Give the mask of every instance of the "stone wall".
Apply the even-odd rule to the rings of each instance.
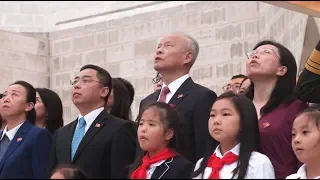
[[[30,35],[26,35],[10,32],[0,31],[0,70],[1,74],[0,79],[0,92],[4,92],[8,85],[12,83],[17,80],[24,80],[30,83],[36,87],[49,87],[49,72],[48,57],[49,53],[48,49],[48,38],[36,38]]]
[[[105,68],[115,77],[120,76],[129,80],[135,86],[136,94],[132,109],[135,118],[138,111],[140,100],[153,91],[152,79],[156,73],[153,68],[153,56],[155,52],[157,41],[160,37],[173,32],[183,32],[191,35],[197,39],[200,45],[200,54],[190,74],[195,81],[214,90],[219,95],[222,91],[222,87],[231,76],[240,73],[246,73],[246,54],[261,39],[274,39],[286,45],[294,54],[299,65],[302,50],[304,34],[307,19],[307,15],[290,11],[260,2],[230,2],[215,1],[211,2],[198,2],[127,17],[50,33],[50,72],[51,76],[50,87],[58,92],[64,103],[66,124],[74,119],[78,113],[71,101],[71,87],[69,83],[83,65],[89,63],[96,64]]]
[[[46,15],[53,10],[50,6],[51,4],[50,2],[38,1],[0,1],[0,29],[9,31],[18,32],[49,32],[48,28],[50,25],[48,21],[46,21]]]

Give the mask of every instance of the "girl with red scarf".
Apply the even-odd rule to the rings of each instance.
[[[257,115],[253,103],[246,97],[242,95],[237,95],[231,92],[228,92],[221,95],[212,106],[210,117],[208,122],[211,144],[209,144],[209,152],[207,156],[198,160],[193,177],[195,179],[265,179],[274,179],[275,177],[273,167],[268,157],[258,152],[259,148],[259,131]],[[213,139],[219,142],[219,144],[215,149],[215,145]]]
[[[132,166],[129,175],[129,179],[166,179],[189,178],[193,169],[194,165],[186,159],[184,157],[186,148],[185,147],[184,127],[176,110],[165,103],[157,102],[150,105],[143,111],[140,119],[138,119],[138,127],[137,134],[140,147],[143,150]]]

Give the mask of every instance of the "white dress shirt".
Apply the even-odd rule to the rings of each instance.
[[[297,173],[287,176],[286,179],[307,179],[306,170],[306,165],[304,164],[298,169]],[[314,178],[315,179],[320,179],[320,175]]]
[[[4,129],[0,140],[2,140],[4,136],[4,135],[8,135],[7,136],[10,141],[11,142],[17,132],[21,126],[24,122],[20,124],[14,128],[8,131],[7,130],[7,125]]]
[[[180,87],[190,76],[187,74],[183,76],[182,76],[169,84],[168,87],[170,91],[166,96],[166,103],[168,103],[172,97]],[[167,86],[167,84],[166,86],[164,82],[161,89],[162,92],[162,90],[163,88]],[[161,91],[158,97],[158,100],[159,102]]]
[[[150,165],[150,166],[147,170],[147,178],[145,179],[151,179],[152,176],[156,168],[165,162],[165,160],[161,160],[163,161],[159,161]]]
[[[275,179],[274,169],[268,157],[258,152],[252,152],[250,158],[246,176],[245,175],[245,179]],[[222,169],[219,172],[220,179],[231,179],[233,175],[233,171],[237,166],[237,161],[231,164],[225,165],[224,165]],[[203,178],[207,180],[212,171],[212,167],[206,167],[205,169]],[[237,144],[234,148],[230,150],[230,151],[236,155],[239,155],[240,148],[240,144]],[[220,151],[218,146],[215,151],[217,157],[221,158],[229,152],[229,151],[222,155]],[[200,166],[201,161],[202,163],[203,158],[201,158],[197,163],[195,167],[195,172]],[[200,179],[202,178],[202,174],[201,174],[196,177],[192,179]],[[234,178],[238,178],[236,174]]]
[[[104,107],[100,107],[102,108],[99,108],[95,110],[91,111],[91,112],[84,116],[86,122],[85,133],[86,133],[88,129],[89,129],[93,122],[97,117],[104,109]],[[78,121],[81,117],[84,117],[80,114],[78,117]],[[79,124],[80,123],[77,123],[77,129]]]

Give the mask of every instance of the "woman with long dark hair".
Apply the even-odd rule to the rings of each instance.
[[[113,78],[112,79],[112,83],[113,87],[107,102],[105,106],[106,110],[111,114],[119,118],[127,120],[132,120],[131,116],[130,101],[130,96],[129,92],[127,88],[119,79]]]
[[[218,97],[211,109],[210,118],[208,122],[209,132],[211,136],[208,145],[207,155],[197,162],[193,176],[194,179],[264,179],[274,179],[274,169],[268,157],[258,152],[260,143],[258,121],[255,108],[252,102],[246,97],[242,95],[238,95],[231,92],[226,92]],[[220,143],[216,148],[215,141]]]
[[[1,109],[2,116],[7,120],[7,124],[0,136],[1,145],[0,146],[0,179],[42,179],[47,178],[47,169],[52,140],[50,132],[46,129],[39,128],[33,125],[36,119],[36,113],[34,109],[34,105],[36,101],[36,92],[33,86],[24,81],[16,81],[15,83],[11,84],[3,94]]]
[[[47,129],[53,134],[58,128],[63,127],[63,108],[61,100],[59,96],[53,91],[49,89],[45,88],[36,88],[36,102],[35,106],[36,114],[36,121],[35,125],[41,128],[45,128]]]
[[[251,82],[251,83],[247,96],[252,100],[257,112],[259,123],[261,141],[260,144],[261,152],[269,157],[275,169],[275,174],[276,178],[285,178],[289,175],[295,173],[298,169],[299,163],[291,147],[291,133],[293,122],[298,113],[299,113],[309,106],[305,103],[297,100],[295,93],[297,67],[295,59],[291,52],[285,47],[277,42],[269,41],[261,41],[254,47],[252,52],[248,53],[247,74]]]

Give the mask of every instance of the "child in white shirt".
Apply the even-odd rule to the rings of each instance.
[[[209,132],[212,138],[219,142],[219,145],[215,148],[214,144],[211,145],[211,153],[209,152],[207,156],[198,160],[193,175],[193,179],[245,179],[255,179],[259,178],[268,179],[274,179],[275,176],[273,167],[268,157],[258,152],[259,146],[259,131],[257,114],[254,106],[251,100],[241,95],[235,95],[232,91],[221,95],[212,106],[209,122],[208,121]]]
[[[320,111],[315,109],[311,108],[306,110],[298,116],[295,120],[293,124],[292,135],[292,146],[293,150],[297,157],[300,162],[304,163],[295,174],[290,175],[285,179],[320,179]]]

